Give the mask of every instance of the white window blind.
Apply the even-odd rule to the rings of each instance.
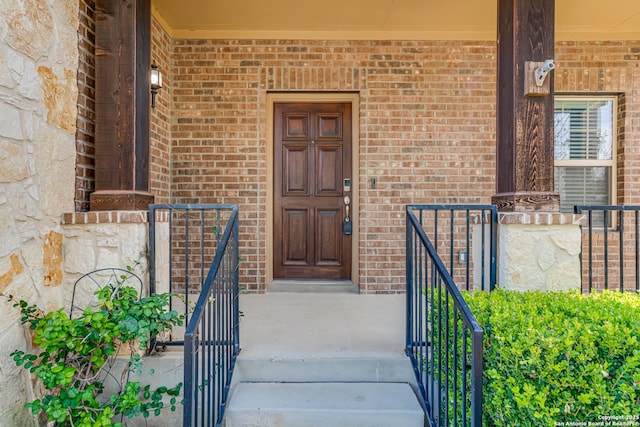
[[[562,212],[573,212],[574,205],[593,205],[612,204],[615,185],[615,157],[616,125],[615,121],[616,101],[614,97],[567,97],[556,95],[555,100],[554,129],[554,172],[555,191],[560,194]]]

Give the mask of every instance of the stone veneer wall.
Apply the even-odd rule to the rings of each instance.
[[[83,274],[99,269],[115,267],[120,268],[133,267],[138,264],[133,271],[143,279],[143,283],[147,285],[146,275],[148,270],[147,255],[147,234],[148,224],[146,211],[108,211],[94,212],[69,213],[63,214],[64,264],[65,282],[70,285]],[[65,302],[69,301],[70,295],[66,294]]]
[[[547,291],[567,291],[580,289],[581,279],[581,231],[582,215],[551,213],[500,213],[498,218],[497,241],[497,273],[499,286],[505,289],[524,291],[542,290]]]
[[[62,228],[60,222],[62,213],[74,211],[74,201],[76,152],[75,139],[77,108],[78,30],[78,0],[0,0],[0,292],[38,303],[43,309],[56,309],[64,303]],[[30,383],[22,368],[15,367],[9,353],[15,349],[26,349],[29,339],[19,321],[19,313],[4,298],[0,298],[0,403],[0,426],[30,426],[34,421],[23,405],[31,394]]]

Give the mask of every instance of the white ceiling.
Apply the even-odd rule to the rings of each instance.
[[[496,32],[497,0],[324,0],[320,1],[302,0],[151,0],[155,15],[174,38],[278,38],[333,39],[478,39],[494,40]],[[556,39],[561,40],[640,39],[640,0],[556,0]]]

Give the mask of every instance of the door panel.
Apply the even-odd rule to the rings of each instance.
[[[344,190],[343,181],[351,176],[351,103],[275,103],[274,111],[274,278],[335,279],[351,279],[351,236],[343,234],[342,224],[346,214],[343,197],[351,193]]]
[[[318,131],[317,136],[318,140],[331,139],[337,139],[342,140],[342,123],[341,116],[338,114],[320,113],[316,115],[318,123],[317,127]]]
[[[315,251],[316,257],[315,261],[316,265],[335,266],[339,265],[342,259],[341,254],[342,245],[340,243],[342,233],[341,226],[343,218],[341,210],[318,209],[317,214],[316,233],[316,249]]]
[[[309,140],[309,122],[310,118],[309,114],[303,113],[291,113],[289,114],[284,114],[285,133],[283,140],[287,141],[292,140]]]
[[[283,255],[283,264],[290,266],[307,266],[312,265],[311,254],[309,243],[309,233],[312,220],[309,209],[283,209],[284,225],[283,231],[284,231],[282,251]]]
[[[316,152],[317,158],[315,159],[316,173],[316,196],[333,197],[340,197],[342,194],[342,157],[343,155],[341,146],[318,146]]]
[[[288,196],[307,196],[310,194],[309,183],[309,163],[308,165],[309,150],[307,146],[293,145],[283,146],[284,155],[282,172],[283,188],[283,195]]]

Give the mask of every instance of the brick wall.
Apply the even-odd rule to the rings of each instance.
[[[89,194],[95,190],[95,169],[94,165],[95,153],[95,26],[95,0],[79,0],[79,11],[78,45],[79,53],[78,76],[78,113],[76,123],[76,168],[75,211],[89,211]]]
[[[555,93],[588,94],[618,94],[617,194],[614,202],[621,205],[640,205],[640,116],[640,69],[637,64],[640,59],[640,41],[605,41],[601,42],[561,42],[556,45]],[[589,244],[585,227],[583,235],[583,288],[587,288],[591,273],[595,289],[604,287],[604,250],[605,242],[602,230],[595,231],[593,235],[592,247],[594,264],[590,273],[588,264]],[[627,215],[625,237],[624,286],[629,289],[635,286],[635,255],[633,251],[635,226],[634,220]],[[608,283],[613,289],[618,287],[620,271],[619,232],[613,231],[607,235],[608,259]]]
[[[155,108],[151,109],[150,130],[150,191],[155,195],[155,203],[170,203],[170,181],[171,175],[170,170],[171,136],[170,121],[172,112],[171,107],[172,78],[171,67],[171,53],[172,39],[158,22],[156,18],[152,16],[151,31],[152,36],[151,45],[151,60],[156,63],[163,76],[163,88],[158,91]]]
[[[637,118],[640,113],[640,69],[637,64],[640,59],[640,41],[604,41],[602,42],[561,42],[556,45],[555,93],[610,93],[619,94],[619,112],[621,125],[618,131],[618,192],[617,196],[619,204],[640,204],[640,122]]]
[[[495,48],[490,42],[298,41],[174,40],[173,62],[172,171],[172,201],[240,203],[241,210],[241,242],[243,283],[251,290],[263,290],[265,285],[266,193],[267,172],[266,167],[266,92],[273,91],[356,91],[360,94],[359,145],[360,285],[363,292],[397,292],[404,287],[404,206],[408,203],[488,203],[494,192],[495,158]],[[378,183],[374,190],[369,184],[374,176]]]
[[[249,290],[264,290],[266,269],[266,203],[267,199],[266,92],[356,91],[360,97],[359,141],[360,277],[363,292],[395,292],[404,288],[404,205],[408,203],[488,203],[495,190],[495,49],[494,42],[424,41],[171,40],[156,20],[152,21],[152,57],[163,71],[165,84],[158,97],[151,124],[151,187],[158,202],[239,203],[241,208],[242,277]],[[616,41],[608,42],[559,42],[556,47],[555,86],[558,93],[619,93],[620,121],[618,159],[618,203],[640,203],[640,152],[638,148],[640,96],[640,42]],[[93,32],[92,21],[94,10],[91,0],[81,1],[78,141],[76,210],[86,210],[93,179]],[[377,178],[376,190],[370,187],[371,178]]]
[[[394,292],[402,289],[404,280],[404,205],[408,203],[488,203],[495,190],[495,47],[493,42],[425,41],[354,41],[176,40],[174,44],[173,141],[173,202],[220,202],[239,203],[243,214],[242,244],[244,281],[254,290],[264,289],[266,221],[266,134],[267,122],[265,102],[267,91],[357,91],[360,96],[360,145],[359,160],[360,194],[360,268],[361,289],[366,292]],[[621,118],[618,185],[620,203],[638,203],[640,198],[638,140],[640,123],[629,118],[637,116],[640,82],[637,61],[640,51],[640,42],[560,42],[557,46],[556,91],[568,93],[593,92],[620,93]],[[376,177],[377,189],[370,189],[370,180]]]

